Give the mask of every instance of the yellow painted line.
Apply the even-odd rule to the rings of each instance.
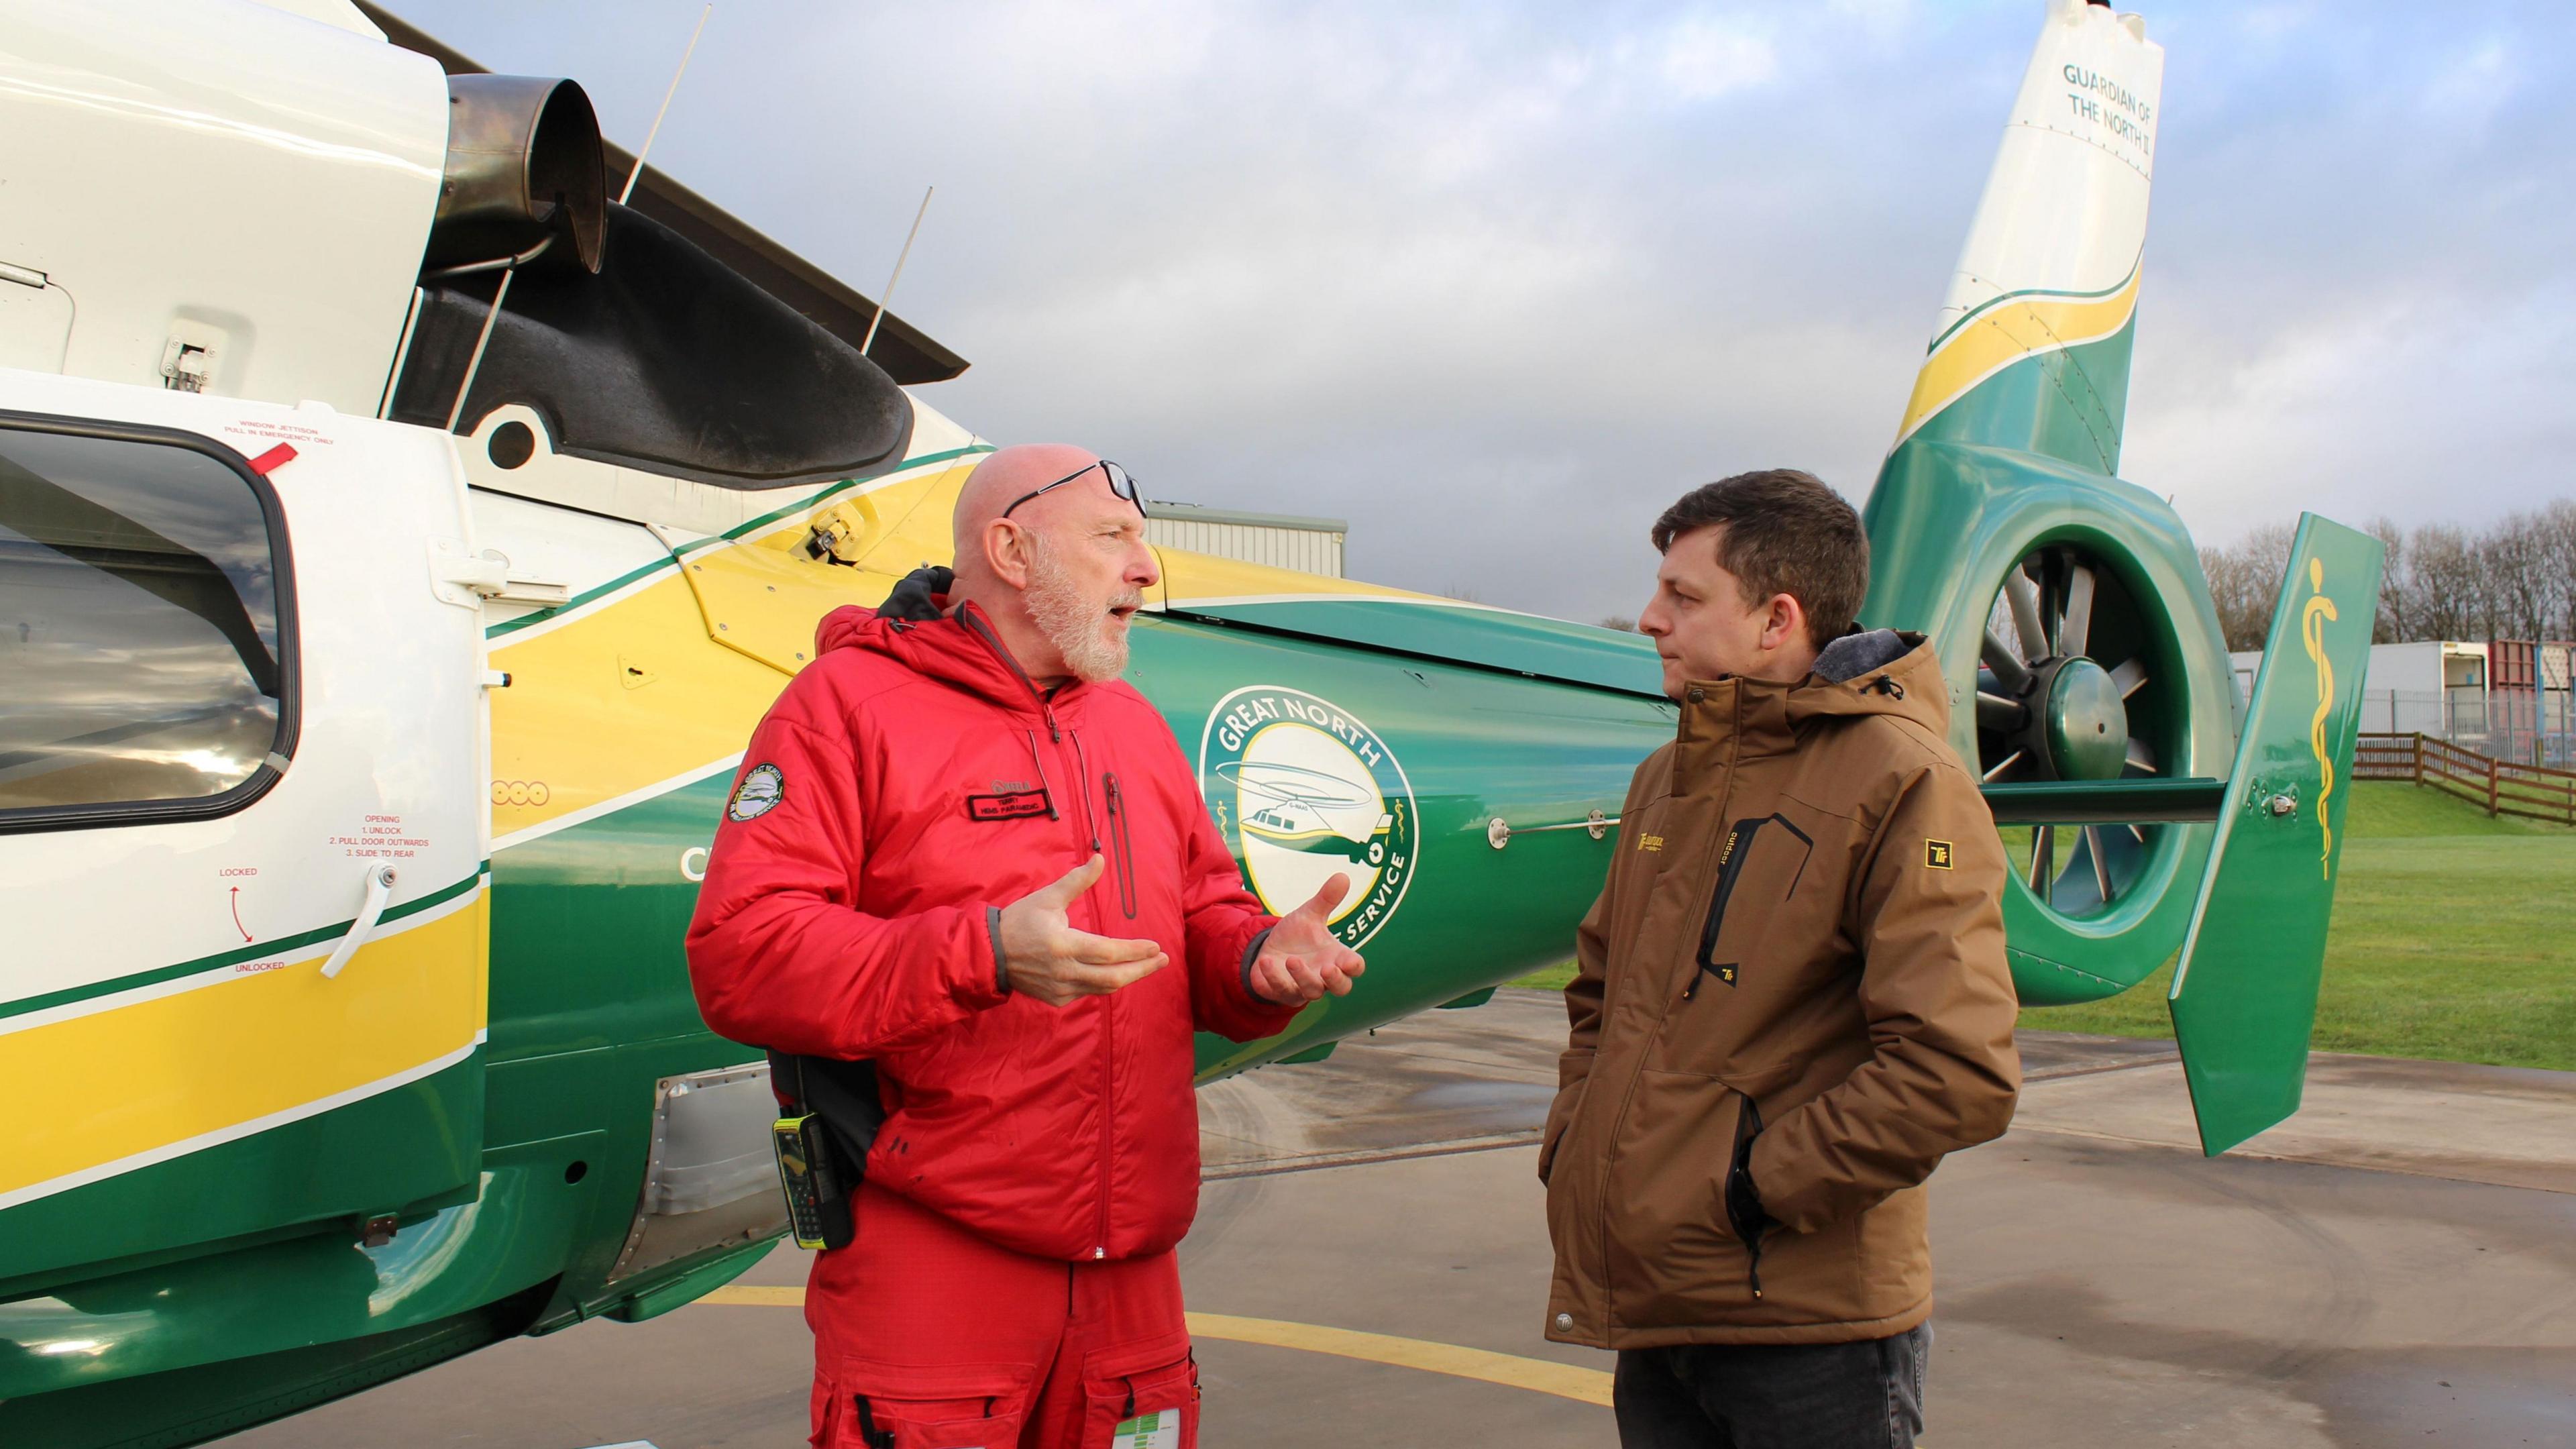
[[[731,1284],[714,1289],[696,1301],[703,1305],[729,1306],[802,1307],[805,1297],[805,1288],[793,1286],[770,1286]]]
[[[1193,1336],[1286,1348],[1396,1366],[1529,1390],[1605,1407],[1611,1404],[1612,1375],[1607,1372],[1456,1345],[1309,1324],[1192,1312],[1186,1316]]]
[[[1527,1390],[1603,1407],[1611,1405],[1612,1375],[1608,1372],[1468,1347],[1389,1335],[1268,1319],[1190,1312],[1186,1320],[1193,1337],[1277,1347],[1389,1365]],[[800,1307],[804,1302],[802,1287],[732,1285],[711,1291],[698,1302],[715,1305]]]

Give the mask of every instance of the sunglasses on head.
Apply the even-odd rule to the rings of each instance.
[[[1003,510],[1001,517],[1006,518],[1018,507],[1052,490],[1077,481],[1096,470],[1104,475],[1113,495],[1134,505],[1142,517],[1146,514],[1135,480],[1122,466],[1107,460],[1100,460],[1019,497]]]

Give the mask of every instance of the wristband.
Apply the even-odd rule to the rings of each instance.
[[[1252,969],[1271,932],[1270,928],[1266,928],[1254,936],[1245,951],[1241,963],[1241,983],[1246,996],[1257,1004],[1274,1008],[1284,1007],[1290,1003],[1277,1002],[1265,997],[1253,987],[1251,980]]]

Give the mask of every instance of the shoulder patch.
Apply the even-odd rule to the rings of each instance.
[[[749,770],[736,787],[728,803],[726,814],[732,821],[747,822],[771,811],[784,802],[784,776],[776,765],[764,762]]]
[[[1927,838],[1925,842],[1925,865],[1930,869],[1953,870],[1953,842]]]

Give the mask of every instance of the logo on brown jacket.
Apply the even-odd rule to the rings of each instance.
[[[1953,842],[1928,838],[1925,843],[1925,865],[1931,869],[1948,870],[1953,868]]]

